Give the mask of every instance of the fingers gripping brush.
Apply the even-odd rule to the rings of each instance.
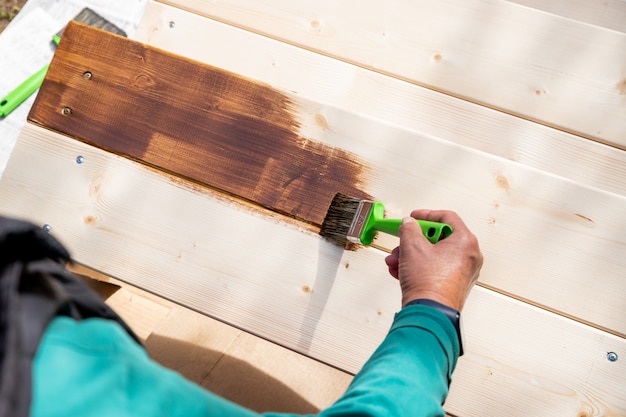
[[[365,245],[370,245],[379,231],[392,235],[398,236],[402,219],[396,219],[384,218],[384,206],[381,202],[377,202],[352,198],[344,194],[338,193],[334,197],[328,210],[319,234],[340,245],[348,243],[359,243]],[[420,226],[424,235],[431,243],[435,243],[452,234],[453,230],[448,224],[424,220],[416,220]]]
[[[17,107],[36,91],[41,86],[50,64],[46,64],[41,69],[31,76],[6,96],[0,100],[0,118],[6,117]],[[123,36],[127,36],[125,32],[90,9],[85,7],[73,20],[101,29]],[[55,45],[59,44],[61,36],[64,30],[64,28],[51,38]]]

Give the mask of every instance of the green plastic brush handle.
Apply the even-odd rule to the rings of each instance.
[[[374,202],[370,215],[367,221],[360,239],[362,244],[366,245],[370,245],[378,232],[383,232],[395,236],[399,236],[399,229],[403,219],[384,218],[384,207],[382,203],[378,202]],[[443,223],[424,220],[416,219],[422,230],[423,235],[432,243],[436,243],[452,234],[453,230],[450,225]]]
[[[0,101],[0,117],[6,117],[36,91],[41,86],[50,64],[47,64],[27,79]]]
[[[0,117],[6,117],[36,91],[42,84],[49,67],[48,63],[38,71],[27,79],[15,89],[6,96],[0,101]],[[56,35],[53,37],[53,41],[57,46],[60,41],[60,37]]]

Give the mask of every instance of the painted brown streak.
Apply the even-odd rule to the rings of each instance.
[[[289,97],[267,85],[72,21],[68,26],[29,117],[30,121],[101,148],[139,161],[186,179],[217,189],[307,222],[320,225],[335,193],[340,192],[359,198],[370,198],[363,190],[366,168],[358,158],[346,151],[300,137],[295,105]]]

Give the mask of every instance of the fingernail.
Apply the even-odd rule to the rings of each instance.
[[[415,220],[411,217],[404,217],[402,221],[402,224],[409,223]]]

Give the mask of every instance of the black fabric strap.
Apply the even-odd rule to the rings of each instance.
[[[83,282],[64,268],[70,257],[65,248],[55,239],[39,227],[22,221],[0,217],[0,417],[29,417],[32,394],[32,366],[40,341],[50,322],[57,316],[69,316],[76,320],[97,317],[116,321],[140,344],[139,339],[115,312],[109,307]]]

